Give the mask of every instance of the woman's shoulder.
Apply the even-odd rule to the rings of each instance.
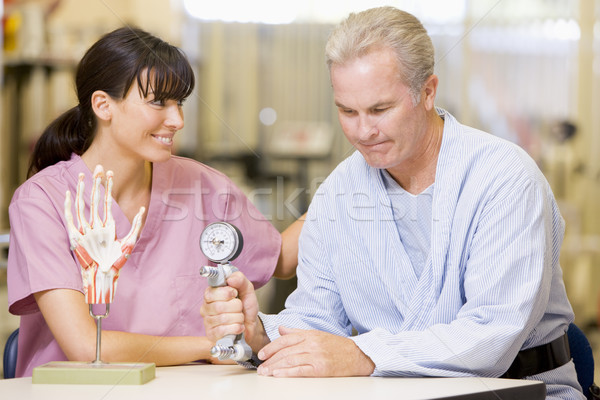
[[[74,157],[66,161],[61,161],[53,165],[49,166],[38,172],[20,185],[15,191],[13,195],[13,202],[22,198],[33,199],[31,198],[47,197],[55,192],[60,194],[64,200],[65,191],[73,184],[73,176],[77,177],[78,173],[77,167],[80,157]]]
[[[164,190],[173,190],[183,192],[193,190],[199,193],[220,195],[224,193],[237,194],[242,191],[227,175],[220,171],[201,162],[188,158],[177,156],[172,156],[169,160],[157,166],[154,176],[156,185]]]
[[[182,177],[197,177],[198,175],[205,176],[209,176],[221,179],[229,180],[229,178],[222,172],[199,161],[185,157],[173,155],[166,163],[162,163],[162,167],[167,171]]]

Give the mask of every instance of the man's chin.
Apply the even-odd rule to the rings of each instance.
[[[374,168],[381,169],[385,169],[390,168],[391,164],[381,157],[375,156],[372,154],[366,154],[363,152],[361,152],[364,158],[368,165]]]

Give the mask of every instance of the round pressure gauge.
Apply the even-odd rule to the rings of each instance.
[[[206,226],[200,237],[200,247],[205,256],[211,261],[217,263],[225,263],[234,259],[241,253],[243,245],[243,238],[238,228],[233,225],[226,222],[215,222]]]

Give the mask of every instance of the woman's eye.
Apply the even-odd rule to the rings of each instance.
[[[150,99],[149,104],[156,106],[164,107],[168,105],[169,104],[173,104],[174,101],[175,103],[175,100],[169,100],[163,99],[161,100],[151,100]],[[184,100],[178,100],[180,101],[176,101],[177,107],[182,107],[184,102]]]

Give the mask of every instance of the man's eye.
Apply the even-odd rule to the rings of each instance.
[[[152,100],[148,102],[151,103],[149,104],[160,106],[164,106],[165,104],[164,100]]]
[[[377,108],[373,110],[375,113],[380,113],[384,112],[389,108]]]

